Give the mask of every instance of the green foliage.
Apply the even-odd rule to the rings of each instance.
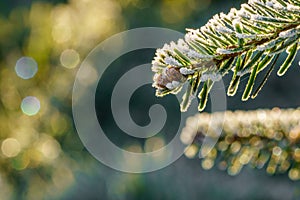
[[[299,146],[300,138],[300,109],[281,110],[276,108],[272,110],[242,111],[226,111],[224,125],[222,120],[216,121],[222,113],[217,113],[211,114],[205,113],[201,113],[188,119],[186,126],[183,130],[181,136],[182,142],[188,144],[193,143],[185,150],[185,155],[190,158],[194,157],[198,154],[205,153],[206,157],[202,159],[202,167],[205,169],[210,169],[216,164],[222,170],[226,170],[229,175],[236,175],[241,171],[243,167],[247,165],[253,168],[265,168],[268,174],[279,174],[288,172],[289,178],[293,180],[300,180],[300,150]],[[204,137],[212,138],[217,137],[213,130],[222,128],[223,132],[216,145],[211,149],[207,148],[202,142]],[[214,121],[214,129],[209,129],[211,121]],[[202,149],[200,152],[200,146]]]
[[[196,30],[188,29],[184,39],[180,39],[175,43],[165,44],[163,48],[157,50],[152,69],[155,73],[153,86],[157,89],[156,96],[163,96],[170,93],[176,94],[180,90],[187,81],[189,85],[183,97],[183,101],[181,105],[181,110],[185,112],[201,85],[202,89],[198,96],[200,100],[199,111],[202,111],[205,107],[209,91],[215,81],[217,81],[231,70],[233,71],[232,80],[228,89],[228,95],[235,95],[237,90],[242,76],[249,74],[249,78],[241,100],[248,100],[250,96],[254,99],[263,86],[273,69],[278,59],[278,55],[285,51],[288,55],[284,62],[279,69],[277,73],[280,77],[287,71],[294,59],[299,48],[300,28],[300,0],[290,0],[286,1],[282,0],[249,0],[248,4],[242,4],[240,11],[232,8],[228,14],[221,13],[214,16],[210,19],[206,25]],[[269,66],[269,69],[266,74],[263,81],[259,85],[256,90],[252,93],[257,75]]]

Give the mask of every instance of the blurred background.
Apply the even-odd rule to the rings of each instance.
[[[208,171],[202,170],[199,159],[188,159],[183,156],[171,165],[158,171],[144,174],[132,174],[119,172],[105,166],[91,156],[80,141],[72,120],[72,88],[76,73],[83,59],[96,45],[113,34],[129,29],[148,26],[170,28],[184,33],[186,28],[197,28],[203,25],[215,14],[221,12],[227,13],[231,7],[239,8],[240,4],[247,1],[212,0],[55,0],[15,0],[0,2],[0,199],[117,199],[281,199],[300,199],[300,184],[288,179],[288,175],[271,176],[266,174],[265,170],[253,170],[246,167],[238,176],[232,177],[214,167]],[[161,133],[146,140],[130,137],[117,128],[111,114],[109,101],[114,85],[124,72],[139,64],[150,63],[154,55],[155,49],[146,49],[128,53],[112,64],[111,71],[98,83],[108,86],[102,91],[97,91],[96,104],[98,115],[104,116],[105,120],[101,122],[107,131],[107,136],[118,146],[134,152],[146,152],[156,150],[171,140],[176,118],[179,114],[179,107],[174,97],[170,96],[160,99],[154,98],[154,89],[149,86],[141,87],[133,96],[130,106],[133,119],[137,124],[144,125],[150,122],[147,116],[149,106],[155,103],[162,103],[171,117]],[[261,108],[295,108],[300,106],[299,53],[296,60],[285,76],[278,78],[274,72],[257,99],[244,102],[240,100],[243,90],[241,89],[235,97],[227,97],[228,110],[247,110]],[[95,77],[92,73],[87,75],[86,81]],[[229,74],[224,80],[227,87],[230,79]],[[143,94],[150,94],[146,101]],[[240,88],[248,81],[244,79]],[[144,101],[142,107],[139,101]]]

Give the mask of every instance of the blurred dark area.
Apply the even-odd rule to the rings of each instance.
[[[73,199],[125,200],[130,199],[170,199],[174,200],[189,199],[227,200],[242,199],[300,199],[300,184],[291,180],[285,175],[270,176],[266,174],[264,169],[258,170],[246,168],[238,175],[233,177],[215,167],[207,172],[202,169],[199,159],[189,159],[183,156],[169,166],[157,171],[141,174],[123,173],[107,167],[91,156],[79,139],[72,117],[72,89],[76,74],[81,62],[97,44],[116,33],[138,27],[160,27],[172,29],[184,33],[186,28],[197,28],[202,26],[215,14],[222,12],[227,13],[231,7],[239,8],[240,4],[247,1],[213,0],[146,0],[33,0],[14,0],[12,1],[0,1],[0,170],[0,199]],[[144,152],[148,139],[137,139],[127,135],[121,131],[113,120],[109,102],[113,87],[121,76],[136,65],[150,63],[154,55],[155,49],[146,49],[142,51],[134,51],[122,56],[113,63],[99,82],[99,86],[105,86],[105,90],[96,90],[96,108],[98,117],[104,118],[101,122],[110,140],[118,146],[134,152]],[[227,97],[227,110],[252,110],[260,108],[297,108],[300,104],[299,81],[300,69],[298,64],[300,55],[298,51],[297,58],[284,77],[279,77],[273,73],[256,99],[242,102],[241,97],[248,79],[243,79],[235,97]],[[129,105],[133,121],[142,126],[149,123],[148,112],[151,105],[158,103],[163,105],[170,117],[161,132],[155,136],[165,145],[175,136],[171,134],[178,127],[179,105],[172,95],[157,99],[150,84],[138,89],[132,97]],[[27,71],[18,70],[17,64],[24,61],[28,67]],[[225,86],[228,87],[232,73],[224,77]],[[92,73],[86,80],[95,78]],[[206,111],[210,111],[210,101]],[[283,55],[278,65],[284,60]],[[258,81],[264,77],[258,77]]]

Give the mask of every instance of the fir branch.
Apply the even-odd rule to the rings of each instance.
[[[300,180],[300,109],[293,109],[283,110],[276,108],[272,110],[242,111],[237,111],[233,112],[229,111],[225,112],[225,119],[224,123],[216,123],[214,129],[222,128],[223,132],[216,145],[202,160],[202,167],[205,169],[211,169],[216,163],[221,170],[227,170],[229,175],[236,175],[241,171],[243,167],[247,165],[253,168],[265,168],[268,174],[279,174],[288,172],[288,176],[293,180]],[[202,142],[204,137],[216,137],[212,129],[208,129],[210,121],[219,117],[217,116],[224,113],[217,113],[211,114],[205,113],[201,113],[188,119],[185,127],[182,132],[181,137],[182,142],[186,144],[193,143],[184,151],[187,157],[192,158],[201,153],[199,151],[200,146],[204,152],[206,148]]]
[[[272,69],[276,63],[277,59],[277,55],[285,51],[288,55],[285,61],[279,69],[277,73],[280,77],[286,72],[295,58],[297,51],[300,47],[299,43],[300,35],[300,0],[249,0],[248,4],[242,4],[240,10],[233,9],[226,15],[223,13],[213,16],[206,25],[198,29],[188,29],[185,38],[169,44],[165,44],[162,49],[157,49],[155,59],[154,57],[152,69],[155,73],[153,86],[156,88],[156,96],[163,96],[170,93],[177,94],[186,82],[190,85],[184,96],[181,105],[181,110],[185,111],[201,85],[202,89],[198,96],[200,100],[199,111],[202,111],[205,107],[209,91],[215,81],[217,81],[231,70],[234,72],[228,91],[228,95],[234,95],[238,88],[241,77],[247,74],[250,74],[242,99],[247,100],[250,96],[255,97],[266,81],[271,71],[270,69],[262,82],[253,94],[252,91],[256,77],[260,73],[270,65]]]

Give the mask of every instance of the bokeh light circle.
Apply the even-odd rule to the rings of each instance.
[[[31,96],[27,96],[29,97],[25,97],[22,101],[21,106],[21,110],[22,108],[23,113],[29,116],[31,116],[35,115],[39,112],[40,108],[40,102],[38,98]]]
[[[16,74],[21,78],[24,79],[29,79],[33,77],[34,77],[38,70],[38,65],[36,61],[33,58],[29,57],[23,57],[19,59],[16,64],[15,67]]]
[[[70,69],[74,68],[78,65],[80,61],[80,57],[77,51],[76,51],[72,49],[67,49],[63,51],[60,56],[60,61],[62,65],[66,68]]]
[[[21,149],[20,143],[14,138],[9,138],[5,139],[2,143],[1,148],[2,153],[7,157],[14,157],[18,155],[20,153]]]

